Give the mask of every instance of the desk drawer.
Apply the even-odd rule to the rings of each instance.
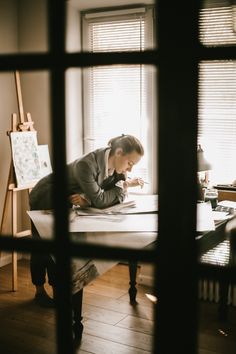
[[[219,201],[226,200],[232,201],[236,202],[236,191],[219,190],[218,191],[218,199]]]

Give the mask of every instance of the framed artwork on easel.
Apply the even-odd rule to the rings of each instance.
[[[37,131],[28,131],[20,132],[11,132],[10,135],[13,162],[16,179],[18,189],[19,188],[26,188],[33,185],[35,183],[41,178],[41,174],[40,157],[38,148],[37,137]]]

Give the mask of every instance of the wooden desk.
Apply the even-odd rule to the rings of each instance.
[[[70,233],[71,241],[77,244],[82,243],[97,245],[105,245],[115,247],[124,247],[136,249],[143,248],[153,243],[157,238],[157,213],[128,214],[89,216],[77,216],[72,213],[70,217]],[[118,261],[107,261],[91,259],[87,260],[76,259],[72,258],[72,298],[73,320],[73,329],[76,340],[80,341],[83,332],[82,317],[82,306],[83,288],[97,277],[118,263]],[[39,234],[42,239],[52,239],[53,231],[53,214],[45,211],[31,211],[29,214]],[[136,284],[137,262],[129,262],[130,282],[129,294],[131,304],[135,303],[137,290],[135,286]]]
[[[110,221],[107,219],[117,217],[112,215],[108,218],[102,219],[94,217],[79,217],[77,227],[75,220],[71,219],[71,240],[77,243],[84,242],[94,244],[104,244],[112,246],[124,246],[136,248],[151,247],[157,239],[157,214],[142,214],[142,223],[134,222],[140,219],[140,214],[137,219],[134,215],[119,216],[119,222]],[[77,339],[81,339],[83,328],[82,321],[82,303],[83,287],[98,276],[113,266],[116,262],[106,267],[107,262],[99,261],[95,261],[95,268],[91,267],[91,276],[81,284],[81,280],[77,276],[77,282],[73,284],[72,307],[73,305],[73,317],[74,323],[73,328]],[[227,221],[223,221],[218,224],[215,231],[204,232],[200,238],[196,239],[199,256],[215,246],[226,238],[225,229]],[[30,213],[40,214],[40,218],[36,221],[32,218],[32,220],[37,228],[42,238],[52,238],[52,233],[53,215],[49,213],[35,211]],[[130,273],[130,285],[129,294],[131,303],[135,302],[137,289],[135,288],[136,280],[137,263],[134,262],[129,265]],[[74,275],[78,275],[79,268],[75,264]],[[225,305],[225,297],[221,297],[221,303]],[[101,265],[105,265],[101,271]],[[93,230],[100,230],[95,232]]]

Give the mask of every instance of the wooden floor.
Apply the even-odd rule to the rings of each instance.
[[[81,347],[77,354],[89,353],[102,354],[139,354],[152,352],[153,316],[154,305],[148,300],[145,294],[152,290],[142,286],[138,286],[138,304],[135,308],[130,305],[127,291],[129,279],[127,266],[119,264],[85,288],[83,305],[84,331]],[[33,303],[34,289],[30,281],[29,265],[28,261],[19,261],[18,277],[19,281],[19,289],[16,293],[11,291],[11,269],[10,265],[0,268],[0,316],[1,320],[0,335],[0,354],[56,354],[55,335],[55,316],[53,309],[42,309]],[[236,308],[230,308],[230,316],[227,328],[223,328],[227,335],[219,330],[219,324],[217,320],[217,304],[201,303],[199,338],[199,354],[236,354]]]

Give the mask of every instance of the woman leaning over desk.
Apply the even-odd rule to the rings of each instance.
[[[121,135],[110,140],[107,147],[98,149],[87,154],[67,165],[68,171],[68,200],[71,205],[89,206],[90,205],[99,208],[104,208],[124,201],[128,188],[138,186],[143,187],[144,181],[140,178],[127,179],[127,174],[140,160],[144,154],[144,150],[142,145],[138,139],[131,135]],[[36,289],[35,299],[38,304],[45,307],[54,307],[54,300],[48,295],[44,287],[46,275],[47,274],[49,283],[54,289],[55,281],[55,265],[52,259],[49,255],[44,255],[32,254],[30,263],[32,283],[35,285]],[[53,209],[52,191],[53,179],[53,173],[41,179],[35,186],[30,194],[30,210],[42,210]],[[32,225],[32,234],[34,238],[40,238],[33,224]]]

